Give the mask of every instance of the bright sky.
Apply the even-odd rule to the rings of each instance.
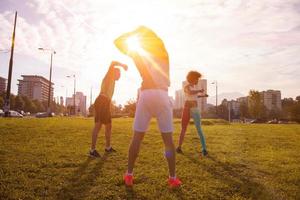
[[[73,80],[65,77],[76,73],[77,81],[77,90],[83,92],[89,97],[91,86],[93,90],[93,100],[99,92],[100,84],[110,62],[115,59],[129,64],[129,69],[117,83],[113,99],[122,104],[128,100],[136,97],[136,92],[141,80],[137,71],[132,61],[120,53],[113,44],[113,40],[122,33],[130,31],[140,25],[144,25],[153,29],[164,41],[170,57],[171,81],[170,95],[174,96],[175,90],[180,89],[182,80],[184,80],[187,72],[192,69],[200,71],[208,81],[218,80],[220,93],[225,92],[239,92],[245,94],[251,89],[263,90],[270,89],[280,89],[283,97],[294,97],[300,94],[300,0],[294,0],[188,0],[161,0],[157,1],[133,0],[128,1],[120,0],[59,0],[55,1],[45,0],[0,0],[0,49],[9,49],[13,26],[14,10],[18,11],[12,91],[17,94],[17,80],[23,74],[41,75],[48,79],[49,73],[50,53],[38,51],[38,47],[52,48],[57,51],[53,61],[53,81],[55,85],[55,96],[65,96],[67,91],[69,97],[73,89]],[[0,52],[0,76],[7,77],[8,70],[9,54]],[[214,86],[209,84],[208,93],[214,96]]]

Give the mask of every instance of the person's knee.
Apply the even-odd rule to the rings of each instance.
[[[174,156],[175,154],[174,149],[166,149],[164,153],[164,155],[166,158],[170,158]]]
[[[144,137],[145,132],[142,132],[134,131],[134,135],[133,137],[130,145],[131,149],[139,149],[139,147]]]
[[[163,132],[161,133],[165,146],[172,146],[173,144],[173,135],[172,137],[173,133],[171,132]]]
[[[105,125],[105,129],[107,132],[111,131],[112,127],[112,125],[111,124],[107,124]]]
[[[95,123],[94,127],[94,131],[98,133],[100,131],[101,127],[101,123]]]

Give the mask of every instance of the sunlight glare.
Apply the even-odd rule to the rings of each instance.
[[[127,43],[128,49],[129,51],[133,51],[137,52],[141,51],[142,47],[141,49],[140,41],[138,37],[139,36],[131,36],[133,37],[129,37],[126,41],[126,45]]]

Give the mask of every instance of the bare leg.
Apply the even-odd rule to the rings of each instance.
[[[181,147],[183,143],[184,139],[188,124],[187,123],[184,127],[182,124],[181,131],[179,138],[178,144],[178,148],[182,148]]]
[[[96,147],[96,145],[98,134],[101,128],[102,124],[100,122],[96,122],[98,123],[95,123],[92,133],[92,139],[91,150],[94,150]]]
[[[128,160],[128,168],[127,172],[130,173],[134,172],[133,171],[134,165],[140,149],[140,145],[144,137],[145,133],[143,132],[136,132],[135,130],[131,143],[129,147]]]
[[[171,177],[175,177],[175,163],[176,159],[175,154],[175,149],[173,141],[172,134],[171,132],[167,133],[161,133],[162,137],[165,147],[165,156],[167,160],[169,169],[169,174]]]
[[[187,128],[188,125],[190,120],[190,108],[187,106],[185,106],[182,114],[181,125],[181,131],[178,143],[178,148],[181,148],[182,144],[184,140],[185,135]]]
[[[105,142],[106,149],[110,148],[111,146],[111,142],[110,144],[111,138],[111,134],[112,124],[110,123],[108,124],[106,124],[105,127],[105,134],[106,144]]]

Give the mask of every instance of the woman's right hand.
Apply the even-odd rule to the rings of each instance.
[[[111,66],[119,66],[122,67],[126,72],[128,70],[128,66],[125,64],[121,63],[117,61],[112,61],[111,64]]]

